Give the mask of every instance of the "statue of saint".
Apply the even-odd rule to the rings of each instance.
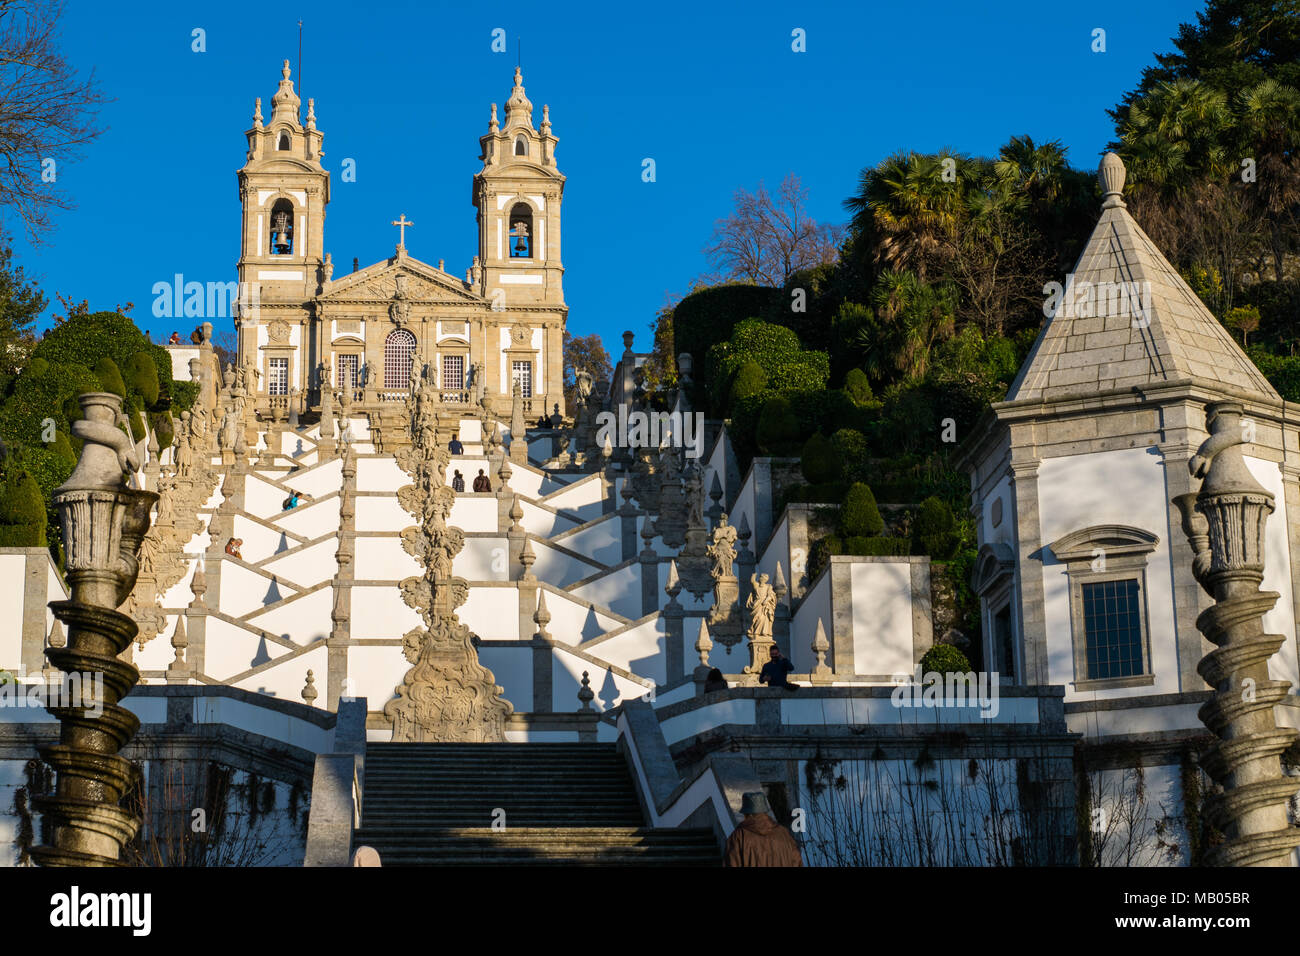
[[[718,527],[714,530],[711,543],[707,549],[707,553],[713,564],[711,572],[715,581],[722,578],[731,577],[733,565],[737,554],[735,547],[737,536],[737,529],[727,523],[727,517],[724,513],[720,519]]]
[[[749,637],[754,638],[770,638],[772,634],[773,624],[777,603],[776,593],[769,583],[769,576],[764,573],[759,575],[751,575],[752,592],[747,600],[746,608],[750,616]]]

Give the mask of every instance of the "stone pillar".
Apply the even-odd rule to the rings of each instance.
[[[535,627],[531,643],[533,650],[532,660],[533,666],[533,711],[541,713],[552,712],[554,708],[553,697],[553,641],[546,628],[551,619],[545,603],[545,590],[537,587],[536,609],[532,617]]]
[[[345,688],[348,675],[348,649],[351,644],[351,592],[355,574],[355,515],[357,463],[355,453],[350,446],[345,450],[342,465],[342,482],[340,494],[340,528],[336,553],[336,573],[333,580],[333,605],[331,613],[332,627],[327,643],[326,700],[328,709],[336,710]]]
[[[1275,500],[1250,474],[1243,456],[1242,406],[1232,401],[1207,405],[1207,428],[1211,434],[1188,464],[1192,476],[1204,478],[1200,492],[1177,497],[1185,532],[1194,549],[1193,572],[1216,603],[1200,615],[1197,624],[1214,647],[1197,669],[1216,692],[1200,709],[1199,718],[1218,738],[1201,763],[1223,790],[1208,796],[1204,810],[1211,823],[1223,832],[1226,841],[1206,851],[1206,866],[1289,866],[1300,835],[1288,822],[1288,803],[1297,791],[1297,780],[1284,774],[1280,757],[1300,736],[1294,729],[1278,727],[1273,708],[1289,696],[1290,682],[1270,679],[1267,660],[1283,646],[1284,636],[1263,633],[1263,617],[1281,597],[1275,592],[1260,592],[1265,562],[1264,531]]]
[[[1017,559],[1015,565],[1015,589],[1020,599],[1016,604],[1019,615],[1019,634],[1023,657],[1024,684],[1045,685],[1049,683],[1044,595],[1041,562],[1042,541],[1037,482],[1038,463],[1026,450],[1015,447],[1017,426],[1013,426],[1013,462],[1010,468],[1012,476],[1014,511],[1010,517],[1017,532]]]
[[[138,632],[133,621],[116,610],[132,591],[138,569],[137,557],[157,493],[126,488],[124,474],[140,468],[131,440],[116,429],[122,399],[106,392],[79,395],[84,417],[72,424],[73,435],[84,441],[81,457],[69,480],[55,490],[53,501],[60,515],[66,550],[70,600],[51,602],[53,613],[67,628],[67,645],[46,650],[49,661],[69,678],[62,685],[68,696],[47,706],[59,722],[59,742],[39,748],[42,758],[55,770],[57,785],[54,795],[33,798],[32,804],[52,827],[50,843],[32,849],[33,858],[42,866],[117,865],[123,848],[136,834],[140,821],[118,804],[136,777],[132,763],[118,753],[138,730],[139,718],[119,704],[139,679],[137,668],[119,658]]]
[[[788,600],[788,589],[782,565],[779,560],[776,565],[773,586],[777,601],[773,624],[773,640],[781,650],[784,656],[793,660],[790,638],[791,609]]]
[[[685,674],[683,617],[684,609],[677,600],[681,585],[675,561],[671,560],[665,588],[670,600],[661,612],[665,622],[666,683],[671,683]]]
[[[623,502],[618,511],[620,518],[620,528],[622,551],[622,560],[626,561],[636,557],[637,552],[636,543],[638,532],[638,517],[643,513],[632,503],[633,493],[631,481],[626,478],[622,481],[621,494]],[[647,513],[645,520],[650,521]]]

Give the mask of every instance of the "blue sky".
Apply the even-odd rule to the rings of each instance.
[[[100,114],[107,131],[76,163],[59,164],[59,182],[76,203],[37,250],[15,229],[15,255],[54,300],[56,291],[100,309],[134,301],[134,320],[159,336],[184,323],[152,317],[152,286],[177,274],[202,282],[234,279],[240,213],[236,181],[256,96],[268,117],[282,59],[297,60],[297,19],[304,19],[302,94],[314,98],[333,186],[324,239],[340,273],[391,255],[400,212],[417,224],[406,240],[411,255],[462,273],[476,248],[470,188],[492,101],[503,106],[511,87],[517,37],[536,123],[549,103],[559,166],[568,178],[564,200],[565,288],[573,334],[600,333],[614,355],[621,330],[632,329],[645,349],[654,312],[708,268],[701,251],[735,191],[796,172],[810,190],[813,216],[838,223],[861,170],[900,148],[991,154],[1013,134],[1064,141],[1074,166],[1094,168],[1113,131],[1106,113],[1202,5],[1184,0],[1075,3],[886,3],[569,4],[372,2],[131,4],[69,0],[62,43],[71,62],[95,70],[112,102]],[[495,27],[511,37],[508,54],[490,50]],[[356,159],[357,182],[339,181],[342,159]],[[195,27],[206,30],[206,53],[190,50]],[[1095,28],[1106,30],[1106,53],[1090,50]],[[657,181],[642,182],[642,160],[655,159]],[[807,52],[792,52],[791,32],[805,30]]]

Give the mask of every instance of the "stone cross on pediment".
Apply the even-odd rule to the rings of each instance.
[[[406,227],[415,225],[412,221],[408,221],[403,213],[398,219],[390,223],[399,227],[399,246],[405,247],[404,234]]]

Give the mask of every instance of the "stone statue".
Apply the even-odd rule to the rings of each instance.
[[[777,597],[774,589],[769,582],[769,576],[765,573],[751,576],[752,591],[746,603],[746,609],[749,613],[750,621],[748,633],[751,638],[771,638],[777,603]]]
[[[377,363],[372,359],[365,361],[364,372],[365,384],[367,388],[379,388],[379,375]]]
[[[317,367],[317,378],[319,386],[323,392],[331,387],[330,372],[330,365],[326,362],[322,361]]]
[[[409,389],[412,394],[416,394],[419,390],[424,370],[424,361],[418,349],[412,353],[412,361],[409,378]]]
[[[718,527],[714,530],[711,543],[706,552],[712,561],[712,574],[715,580],[734,576],[732,570],[737,553],[735,546],[737,535],[737,529],[727,523],[727,517],[724,513],[720,520]]]
[[[193,469],[194,457],[193,449],[190,442],[190,437],[184,429],[176,435],[176,451],[177,473],[180,478],[189,478]]]

